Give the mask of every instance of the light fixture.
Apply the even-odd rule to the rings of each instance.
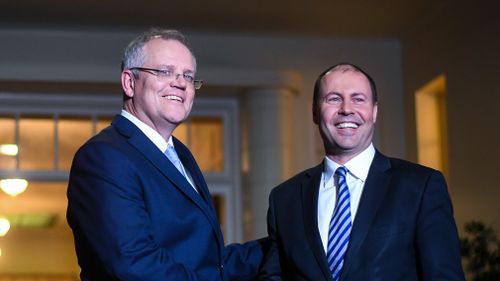
[[[21,193],[25,191],[28,185],[28,181],[24,179],[2,179],[4,180],[0,180],[0,189],[1,189],[7,194],[13,197],[14,197]]]
[[[0,154],[1,154],[9,156],[15,156],[18,154],[19,150],[17,145],[15,144],[0,144]]]
[[[8,219],[4,217],[0,217],[0,237],[5,236],[9,230],[10,228],[10,223]]]

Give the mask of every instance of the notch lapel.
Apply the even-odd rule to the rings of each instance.
[[[189,172],[194,183],[197,189],[199,194],[207,203],[211,204],[212,202],[210,194],[202,173],[196,162],[194,158],[187,148],[180,141],[174,137],[172,137],[175,148],[181,161],[184,166]]]
[[[209,211],[212,216],[212,220],[215,221],[218,226],[216,230],[222,238],[222,234],[220,231],[220,227],[215,207],[212,198],[205,180],[201,171],[194,158],[188,149],[179,141],[173,136],[173,141],[179,156],[183,164],[189,172],[193,180],[198,192],[196,195],[197,198],[202,198],[207,205],[210,206]],[[190,186],[192,191],[194,189]]]
[[[303,218],[306,236],[311,249],[322,272],[326,280],[331,280],[332,278],[331,273],[328,267],[326,256],[319,232],[318,225],[318,201],[319,187],[320,185],[322,172],[324,167],[322,163],[311,170],[308,175],[310,176],[309,180],[303,181],[301,185],[302,193],[302,205],[304,206],[303,213]]]
[[[114,119],[112,124],[120,133],[128,138],[128,143],[137,150],[144,155],[144,158],[151,162],[172,184],[176,188],[193,202],[205,215],[212,226],[222,244],[223,242],[219,224],[212,204],[208,204],[193,188],[185,178],[160,150],[131,122],[121,115],[117,115]],[[193,179],[204,189],[208,192],[206,185],[207,184],[201,185],[198,174],[202,173],[198,171],[192,173]],[[190,161],[188,167],[190,174],[193,170]]]
[[[340,280],[349,280],[349,276],[350,270],[354,261],[358,255],[367,234],[371,227],[374,218],[387,192],[391,176],[387,171],[390,167],[390,163],[389,159],[381,154],[377,151],[370,169],[363,191],[359,204],[352,230],[349,245],[344,260],[344,264]]]

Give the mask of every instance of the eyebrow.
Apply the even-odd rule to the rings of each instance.
[[[346,94],[347,97],[351,97],[362,96],[366,98],[368,98],[370,97],[366,94],[362,92],[354,92]],[[341,93],[334,91],[333,91],[325,94],[322,98],[325,98],[332,95],[343,96]]]
[[[365,93],[361,92],[354,92],[350,94],[351,96],[354,95],[358,95],[369,96]]]
[[[329,92],[325,94],[325,96],[332,95],[340,95],[340,93],[339,92],[331,91],[333,92]]]
[[[173,65],[169,65],[161,64],[158,67],[158,69],[167,69],[171,70],[172,69],[176,69],[177,67]],[[182,71],[184,72],[182,73],[190,73],[195,74],[195,71],[190,69],[186,69]]]

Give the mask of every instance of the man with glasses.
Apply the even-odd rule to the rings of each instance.
[[[122,62],[121,84],[123,91],[123,110],[114,119],[111,125],[92,138],[77,151],[73,163],[69,178],[67,220],[73,231],[82,281],[121,280],[141,281],[148,280],[251,280],[256,273],[263,255],[260,241],[225,246],[210,194],[202,174],[189,150],[172,135],[173,130],[186,119],[191,111],[196,89],[200,88],[203,82],[196,77],[196,62],[183,34],[173,30],[158,30],[154,29],[143,34],[131,42],[125,50]]]

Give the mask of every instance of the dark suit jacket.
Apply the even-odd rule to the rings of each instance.
[[[460,257],[458,237],[451,204],[444,178],[440,172],[402,160],[385,157],[377,151],[368,175],[356,214],[340,280],[372,281],[409,280],[464,280]],[[268,214],[268,231],[273,245],[261,273],[261,280],[280,280],[278,275],[281,270],[282,280],[332,280],[318,229],[317,218],[318,194],[323,163],[299,174],[275,188],[271,193]]]
[[[192,155],[184,145],[174,138],[174,145],[183,164],[191,175],[198,190],[199,195],[158,148],[130,121],[118,114],[111,125],[84,144],[75,155],[69,178],[67,220],[73,231],[82,280],[131,280],[135,281],[154,280],[249,280],[256,272],[263,255],[259,242],[250,242],[244,245],[235,244],[225,247],[213,204],[204,178]]]

